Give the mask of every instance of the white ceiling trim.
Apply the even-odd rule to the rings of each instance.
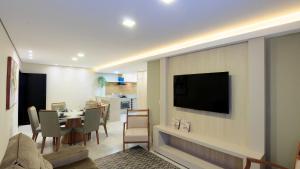
[[[269,19],[255,22],[251,24],[239,26],[233,29],[226,30],[220,31],[216,33],[211,33],[199,36],[197,38],[189,40],[183,42],[179,42],[172,45],[166,47],[153,50],[137,55],[128,57],[114,62],[96,67],[93,70],[98,72],[106,69],[115,67],[129,63],[132,63],[138,61],[145,61],[182,54],[201,50],[213,47],[215,47],[247,40],[258,37],[267,36],[273,36],[284,33],[297,32],[300,28],[300,12],[294,12],[282,16],[276,17]]]

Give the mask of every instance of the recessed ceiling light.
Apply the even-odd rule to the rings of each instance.
[[[115,74],[119,74],[121,72],[117,71],[112,72]]]
[[[31,57],[34,55],[31,53],[29,53],[28,56]]]
[[[166,4],[170,4],[174,2],[176,0],[160,0]]]
[[[32,50],[28,50],[28,53],[33,53],[33,51]]]
[[[58,66],[58,64],[53,64],[56,66]]]
[[[133,19],[127,18],[125,18],[122,23],[123,25],[124,26],[129,28],[133,28],[136,24],[136,23]]]
[[[33,57],[31,56],[28,58],[31,60],[33,60]]]
[[[77,56],[81,58],[85,56],[85,54],[83,53],[78,53]]]
[[[71,59],[74,61],[78,61],[78,58],[74,57]]]

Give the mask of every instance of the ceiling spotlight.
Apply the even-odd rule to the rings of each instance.
[[[166,4],[170,4],[174,2],[176,0],[160,0]]]
[[[85,56],[85,54],[83,53],[78,53],[77,56],[81,58]]]
[[[133,28],[136,24],[137,23],[133,20],[129,18],[125,18],[122,23],[123,25],[124,26],[129,28]]]
[[[71,59],[74,61],[78,61],[78,58],[74,57]]]

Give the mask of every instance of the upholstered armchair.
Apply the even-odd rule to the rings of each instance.
[[[125,151],[125,144],[136,143],[146,143],[147,145],[148,150],[150,149],[149,140],[149,110],[147,109],[145,110],[127,110],[127,122],[124,123],[123,130],[123,151]],[[131,113],[134,112],[136,113]]]
[[[246,165],[244,169],[249,169],[251,168],[251,164],[254,163],[259,164],[261,166],[273,168],[282,169],[289,169],[287,168],[274,163],[262,160],[250,158],[247,158],[246,161]]]

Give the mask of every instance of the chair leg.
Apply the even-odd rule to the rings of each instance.
[[[86,134],[84,132],[83,134],[84,146],[86,146]]]
[[[60,136],[56,138],[56,152],[59,151],[60,147],[61,137]]]
[[[150,151],[150,145],[148,141],[147,146],[148,151]]]
[[[125,143],[123,141],[123,152],[125,152]]]
[[[32,138],[33,141],[35,139],[35,135],[37,134],[33,133]]]
[[[35,136],[34,140],[36,143],[37,138],[39,133],[36,133]]]
[[[43,154],[44,149],[45,145],[46,137],[43,137],[42,145],[41,150],[41,154]]]
[[[105,130],[106,137],[108,137],[107,129],[106,124],[102,125],[104,126],[104,130]]]
[[[54,139],[52,141],[53,151],[57,150],[56,149],[56,137],[51,138]]]
[[[99,134],[97,129],[96,132],[97,144],[99,144]]]

